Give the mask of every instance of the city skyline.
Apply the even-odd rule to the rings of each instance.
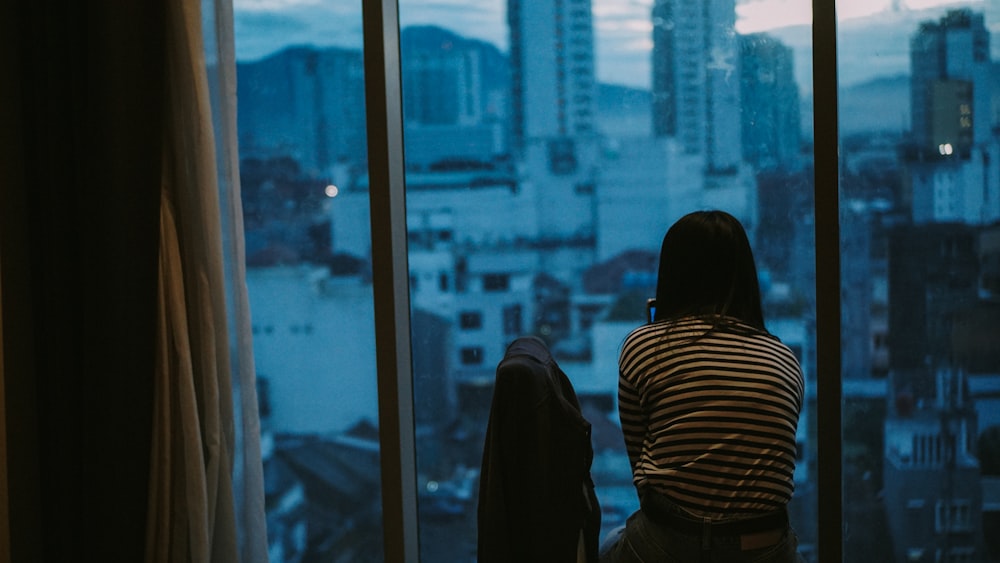
[[[746,157],[745,123],[763,135],[769,129],[796,130],[774,110],[789,107],[794,117],[802,100],[793,90],[793,48],[779,38],[733,34],[734,0],[713,0],[711,17],[676,3],[652,25],[672,22],[663,57],[692,76],[673,83],[692,134],[668,130],[658,139],[636,136],[605,143],[569,116],[583,115],[593,77],[587,0],[511,0],[509,53],[437,28],[410,26],[401,31],[403,92],[411,97],[405,123],[409,146],[436,145],[416,162],[405,153],[408,292],[411,315],[413,403],[422,558],[434,561],[468,561],[476,531],[466,526],[476,506],[474,487],[495,367],[515,335],[541,334],[590,408],[595,448],[594,480],[608,527],[620,524],[638,505],[614,413],[618,345],[641,320],[643,297],[654,292],[657,236],[687,208],[724,208],[752,228],[769,330],[795,351],[806,379],[795,475],[795,502],[788,507],[805,561],[816,561],[819,451],[817,378],[814,221],[810,171],[795,162],[811,158],[796,137],[788,145],[789,167],[770,167],[765,158],[723,167],[709,160],[713,138],[727,138]],[[910,561],[914,552],[936,560],[982,552],[979,520],[997,496],[982,491],[973,444],[978,425],[996,419],[995,399],[975,389],[999,383],[995,353],[974,341],[958,347],[956,337],[981,332],[994,341],[995,298],[982,294],[979,267],[993,260],[975,249],[1000,233],[995,226],[918,221],[921,193],[906,190],[905,173],[948,168],[928,196],[974,175],[950,176],[961,161],[932,160],[919,170],[893,149],[910,135],[873,135],[844,142],[843,255],[841,365],[845,416],[843,422],[845,527],[865,530],[844,538],[846,561]],[[268,491],[271,530],[320,529],[306,539],[288,532],[273,543],[274,560],[299,563],[294,555],[339,542],[353,497],[310,492],[316,464],[376,449],[377,375],[370,275],[370,178],[349,176],[364,131],[362,50],[296,48],[238,68],[242,105],[240,134],[255,155],[240,168],[248,225],[248,287],[265,429],[275,447],[265,462],[289,475]],[[911,47],[938,18],[924,11],[871,19],[841,34],[841,65],[872,66],[872,59],[890,59],[907,73]],[[491,92],[516,108],[494,119],[516,131],[519,112],[526,116],[526,150],[503,153],[503,145],[473,142]],[[962,81],[990,75],[992,67],[978,65],[976,74],[932,75],[954,82],[925,109],[947,113]],[[943,41],[956,70],[984,57],[985,41]],[[335,202],[325,202],[309,183],[332,164],[346,179]],[[734,100],[699,93],[724,93],[723,70],[736,71],[741,95],[733,116],[718,119]],[[968,375],[946,362],[933,372],[920,369],[929,353],[971,365]],[[947,449],[930,447],[961,438],[959,472],[948,467]],[[482,71],[509,65],[512,88],[502,78],[483,82]],[[997,162],[993,136],[976,162]],[[917,56],[908,84],[930,76]],[[284,500],[303,488],[299,510],[288,511]],[[780,138],[761,135],[748,142],[777,148]],[[355,529],[376,539],[378,521]],[[736,49],[740,58],[734,69],[721,54]],[[430,24],[455,29],[463,22],[443,18]],[[955,388],[970,402],[953,402],[945,391]],[[720,125],[700,139],[699,123]],[[797,27],[800,47],[810,28]],[[717,81],[700,79],[715,70]]]
[[[235,0],[236,49],[238,61],[258,60],[291,45],[334,46],[360,48],[362,41],[360,3],[327,2],[320,0]],[[598,81],[648,89],[650,80],[650,52],[652,48],[652,0],[595,0],[593,4],[596,70]],[[470,3],[465,0],[403,0],[400,4],[399,15],[401,25],[444,25],[466,37],[486,41],[506,52],[509,46],[509,32],[506,21],[506,0],[486,0]],[[736,3],[736,30],[741,33],[778,30],[791,32],[811,21],[811,2],[804,0],[741,0]],[[959,3],[943,0],[839,0],[838,6],[839,19],[844,22],[891,11],[893,4],[912,11],[961,5],[986,8],[985,2]],[[794,45],[802,57],[809,41],[806,33],[804,45]]]

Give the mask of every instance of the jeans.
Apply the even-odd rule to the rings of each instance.
[[[803,561],[797,552],[797,538],[791,527],[787,527],[781,539],[773,545],[749,550],[741,549],[739,536],[716,536],[711,538],[710,549],[703,552],[701,536],[684,534],[655,523],[640,509],[628,518],[626,525],[610,532],[600,547],[600,563],[795,563]]]

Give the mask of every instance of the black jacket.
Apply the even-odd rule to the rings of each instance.
[[[587,563],[597,562],[601,514],[590,473],[593,452],[589,422],[581,414],[578,399],[570,381],[551,356],[545,344],[536,337],[522,337],[511,343],[498,366],[481,467],[478,513],[478,563],[576,563],[581,532]]]

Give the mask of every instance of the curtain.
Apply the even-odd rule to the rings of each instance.
[[[252,563],[268,560],[259,414],[252,343],[252,330],[246,279],[243,215],[239,176],[239,155],[237,139],[237,104],[235,50],[235,39],[233,29],[233,6],[231,0],[202,0],[202,19],[206,42],[207,65],[212,99],[214,128],[216,132],[217,168],[222,204],[221,215],[228,301],[229,325],[234,329],[230,337],[231,358],[234,377],[234,419],[236,438],[234,453],[233,483],[237,517],[237,528],[241,561]]]
[[[208,17],[203,19],[201,0],[168,2],[166,18],[166,78],[157,306],[157,331],[151,468],[146,553],[148,563],[267,561],[259,432],[243,262],[235,124],[235,89],[231,7],[221,2],[206,2]]]
[[[0,203],[0,239],[3,388],[0,406],[5,428],[7,486],[0,488],[7,509],[0,560],[25,561],[168,561],[267,561],[258,423],[243,267],[234,121],[235,104],[231,6],[212,2],[204,20],[198,3],[191,0],[93,1],[72,3],[0,2]],[[217,105],[212,108],[209,84],[217,86]],[[203,41],[213,55],[206,60]]]
[[[0,2],[0,214],[4,382],[8,486],[0,495],[9,505],[10,561],[142,561],[148,503],[156,292],[163,97],[164,0],[126,3],[108,0],[75,3]]]

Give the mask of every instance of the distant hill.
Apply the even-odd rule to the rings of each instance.
[[[613,111],[640,112],[645,113],[649,111],[651,100],[651,94],[649,90],[615,84],[598,83],[597,108],[598,112]]]
[[[950,8],[945,6],[928,9],[881,13],[876,16],[847,20],[840,23],[838,33],[838,79],[840,84],[841,130],[846,134],[868,131],[903,131],[909,129],[909,41],[920,23],[939,19]],[[508,92],[510,76],[507,54],[489,42],[467,38],[442,27],[423,25],[405,27],[401,32],[401,47],[405,61],[407,53],[456,47],[470,48],[480,54],[483,85],[490,91]],[[650,115],[651,94],[648,90],[616,84],[599,83],[597,89],[597,127],[609,136],[639,136],[648,134],[651,126]],[[812,31],[810,26],[800,25],[771,30],[766,32],[794,49],[796,79],[802,95],[802,123],[804,136],[811,139],[812,117]],[[240,62],[241,70],[254,65]]]
[[[838,23],[838,79],[840,84],[846,87],[868,82],[877,78],[899,76],[909,73],[909,56],[910,40],[922,22],[939,20],[949,9],[955,9],[955,4],[916,10],[885,11],[871,16],[845,20]],[[812,92],[812,30],[810,25],[798,25],[774,29],[766,32],[794,49],[796,78],[804,94]]]
[[[900,132],[910,130],[910,106],[909,75],[898,75],[891,77],[879,78],[842,89],[839,94],[840,116],[840,126],[842,134],[848,134],[866,131],[879,131]]]
[[[910,107],[909,76],[904,73],[893,76],[876,78],[841,88],[839,95],[841,133],[845,135],[878,131],[896,132],[907,131],[910,126]],[[646,90],[612,84],[599,84],[597,109],[598,127],[604,133],[611,136],[640,136],[649,134],[651,125],[651,93]],[[811,138],[813,111],[811,95],[803,96],[802,115],[804,134]]]
[[[464,37],[450,30],[438,26],[428,25],[416,25],[403,28],[400,33],[400,48],[404,65],[411,53],[445,51],[454,48],[479,52],[481,77],[487,90],[499,88],[506,91],[509,83],[509,65],[507,55],[503,53],[493,44],[485,41]]]
[[[839,97],[841,133],[848,134],[870,131],[907,131],[910,126],[910,105],[909,84],[910,62],[910,41],[922,22],[938,20],[959,4],[952,4],[916,10],[885,11],[871,16],[846,20],[838,23],[838,82],[841,87]],[[796,75],[803,101],[802,108],[803,135],[807,138],[812,138],[813,109],[811,93],[814,68],[812,58],[812,28],[806,24],[775,29],[767,32],[793,49]],[[997,42],[993,40],[993,58],[998,56]]]
[[[839,128],[842,135],[876,131],[893,132],[908,131],[910,126],[910,96],[908,75],[898,75],[889,77],[881,77],[848,86],[842,86],[838,94],[838,103],[840,107],[840,119]],[[811,94],[802,97],[802,109],[801,118],[804,138],[812,139],[813,101]]]

